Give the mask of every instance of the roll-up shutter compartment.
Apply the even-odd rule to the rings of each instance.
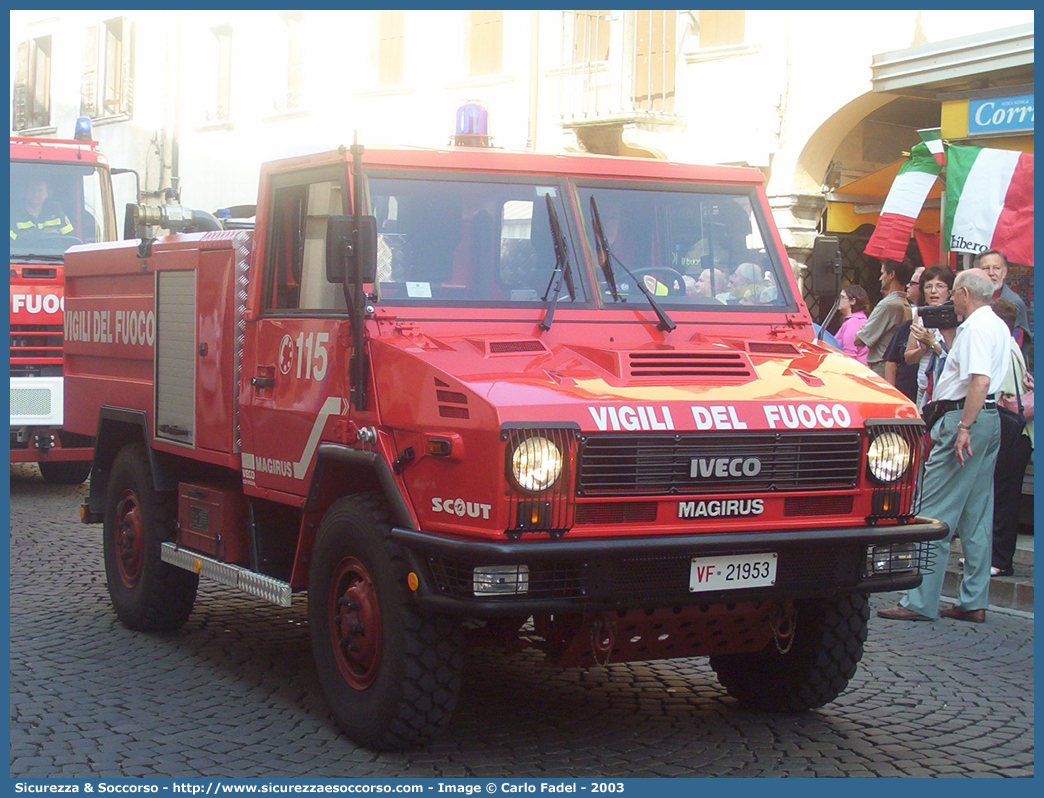
[[[156,438],[191,446],[195,444],[196,287],[196,271],[168,271],[157,273],[156,297],[157,315],[155,399]]]

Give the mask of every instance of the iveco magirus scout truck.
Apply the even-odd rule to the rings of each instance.
[[[316,670],[332,710],[350,738],[377,749],[414,744],[442,728],[454,709],[464,652],[478,644],[538,648],[551,667],[706,655],[727,692],[748,706],[793,712],[821,706],[843,692],[862,655],[868,620],[867,594],[916,586],[928,561],[924,542],[945,535],[945,525],[916,515],[927,435],[913,405],[858,362],[817,341],[755,170],[591,156],[558,156],[475,149],[366,149],[354,147],[263,165],[254,231],[192,231],[192,213],[177,206],[141,210],[141,240],[73,248],[66,257],[66,426],[98,439],[84,520],[104,523],[105,574],[117,616],[129,627],[145,631],[178,628],[192,612],[199,577],[212,578],[285,607],[305,592]],[[149,221],[181,233],[149,239]]]

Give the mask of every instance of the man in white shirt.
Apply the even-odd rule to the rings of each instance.
[[[963,318],[932,398],[946,409],[931,430],[933,446],[925,468],[920,514],[946,522],[951,532],[946,539],[930,543],[935,562],[923,573],[922,585],[910,591],[896,606],[878,611],[878,616],[892,620],[933,620],[938,616],[979,623],[984,622],[988,599],[992,551],[993,473],[1000,441],[1000,427],[995,398],[1006,376],[1010,334],[1007,327],[989,306],[994,289],[987,273],[980,269],[970,269],[958,274],[954,284],[953,299],[958,315]],[[939,611],[939,602],[953,533],[959,530],[965,557],[965,571],[956,605]]]

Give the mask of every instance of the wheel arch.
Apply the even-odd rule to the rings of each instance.
[[[140,443],[145,445],[155,487],[159,491],[176,490],[177,484],[170,475],[170,471],[149,444],[150,440],[148,414],[142,411],[104,406],[100,409],[95,445],[88,502],[90,511],[99,514],[103,513],[106,493],[113,464],[120,450],[129,444]]]
[[[378,453],[359,450],[336,444],[322,444],[318,447],[317,461],[307,495],[303,513],[301,534],[291,582],[296,587],[302,587],[307,583],[315,532],[329,508],[339,499],[348,496],[366,494],[379,494],[387,502],[392,526],[413,530],[417,528],[406,499],[396,483],[389,466]]]
[[[365,493],[380,493],[387,501],[393,525],[410,530],[417,528],[407,501],[396,482],[389,465],[377,452],[359,450],[336,444],[321,444],[318,448],[317,465],[310,485],[305,507],[306,511],[322,513],[335,501],[344,496]]]

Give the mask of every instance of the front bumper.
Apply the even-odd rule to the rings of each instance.
[[[926,542],[944,538],[950,532],[944,522],[918,517],[913,524],[829,529],[641,537],[620,539],[495,542],[453,539],[395,527],[390,534],[406,553],[409,565],[420,581],[414,595],[420,606],[428,611],[488,618],[554,613],[604,611],[769,600],[809,598],[910,589],[920,584],[922,574],[918,570],[867,576],[865,570],[867,547],[910,542],[921,543],[920,567],[930,565]],[[770,587],[695,593],[688,592],[691,558],[766,552],[778,553],[777,581]],[[522,594],[478,598],[472,591],[472,571],[477,565],[524,564],[529,568],[529,590]]]

